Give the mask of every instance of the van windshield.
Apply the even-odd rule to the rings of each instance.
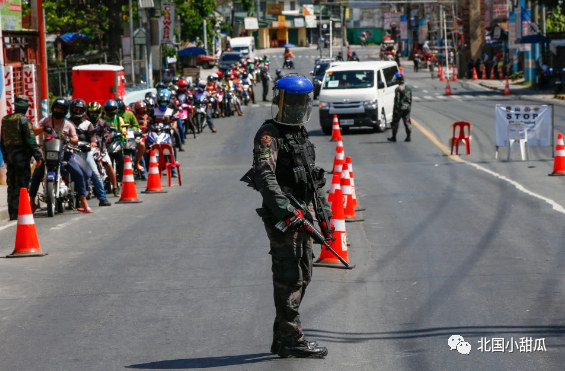
[[[326,73],[323,85],[323,89],[343,89],[370,88],[374,86],[374,70],[355,70],[353,71],[331,71]]]
[[[249,47],[243,46],[236,46],[232,47],[232,50],[237,51],[243,54],[249,54]]]

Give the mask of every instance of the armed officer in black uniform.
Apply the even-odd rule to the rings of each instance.
[[[308,134],[303,124],[309,120],[312,106],[312,96],[313,86],[309,79],[298,75],[291,75],[282,78],[275,83],[272,107],[273,119],[263,123],[254,138],[254,158],[252,179],[263,198],[262,208],[257,210],[263,220],[270,243],[276,315],[273,328],[273,340],[271,352],[281,357],[324,358],[327,354],[327,349],[305,339],[298,309],[312,276],[313,254],[312,250],[313,238],[301,227],[305,219],[311,222],[318,222],[324,234],[329,238],[334,231],[330,222],[331,210],[324,196],[324,171],[314,166],[315,160],[315,148],[308,138]]]
[[[9,215],[10,220],[16,220],[18,215],[20,188],[28,188],[31,176],[30,163],[31,157],[33,156],[39,167],[43,159],[41,152],[35,138],[32,125],[25,115],[30,105],[29,99],[25,96],[16,96],[14,105],[15,107],[15,112],[2,118],[2,127],[0,140],[2,153],[4,154],[7,165],[7,179],[8,189],[7,196]]]

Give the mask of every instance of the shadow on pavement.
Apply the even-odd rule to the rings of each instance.
[[[229,356],[207,357],[167,360],[145,363],[126,366],[126,368],[137,369],[191,369],[214,368],[220,368],[237,365],[258,363],[271,361],[280,358],[268,353],[258,353],[256,354],[248,354]]]
[[[341,332],[311,329],[305,329],[306,334],[320,341],[342,343],[359,343],[376,340],[388,340],[413,339],[435,337],[448,337],[455,334],[463,336],[476,337],[499,337],[505,334],[514,334],[514,336],[527,337],[543,336],[546,337],[565,337],[565,326],[554,325],[546,326],[523,326],[468,326],[438,327],[419,329],[379,332]]]

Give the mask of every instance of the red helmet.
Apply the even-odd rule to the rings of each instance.
[[[142,116],[146,114],[147,112],[147,105],[145,101],[139,100],[141,101],[137,101],[134,105],[134,113],[138,116]]]
[[[185,79],[181,78],[180,80],[179,78],[177,85],[179,89],[180,90],[184,91],[185,90],[188,88],[188,83]]]
[[[223,73],[220,71],[216,72],[216,73],[218,77],[218,78],[222,78],[223,77]]]

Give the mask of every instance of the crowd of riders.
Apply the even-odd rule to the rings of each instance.
[[[243,106],[256,102],[255,87],[262,84],[263,100],[267,101],[268,83],[271,79],[268,72],[269,62],[267,57],[251,59],[243,59],[229,70],[219,71],[192,83],[181,77],[176,77],[167,83],[161,82],[156,85],[156,92],[147,92],[144,98],[127,106],[123,100],[110,99],[102,104],[97,101],[86,102],[82,99],[55,98],[51,106],[51,115],[42,121],[41,127],[34,128],[34,134],[42,136],[57,136],[66,142],[66,152],[73,152],[77,161],[65,161],[75,186],[77,211],[92,213],[87,201],[87,196],[95,196],[99,201],[99,206],[111,206],[106,194],[120,197],[125,157],[130,156],[136,179],[146,179],[150,148],[153,144],[170,143],[176,157],[177,151],[183,151],[187,136],[200,134],[207,126],[212,133],[217,132],[213,119],[235,115],[243,116]],[[30,187],[30,198],[33,211],[38,208],[38,190],[45,173],[45,166],[38,166],[32,177]]]

